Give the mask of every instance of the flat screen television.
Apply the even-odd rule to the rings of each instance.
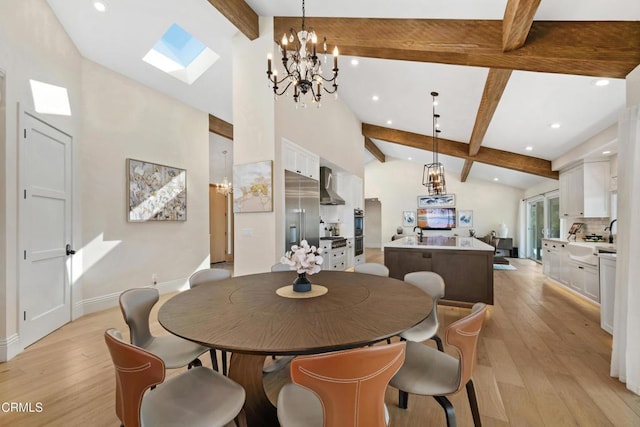
[[[427,208],[421,208],[417,209],[417,224],[419,228],[430,230],[449,230],[456,227],[456,208],[452,207],[431,207]]]

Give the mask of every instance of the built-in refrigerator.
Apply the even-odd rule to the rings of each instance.
[[[285,170],[285,210],[286,214],[285,235],[285,247],[288,252],[292,245],[297,245],[302,240],[307,240],[308,244],[318,247],[319,243],[319,229],[320,215],[319,210],[320,200],[319,181]]]

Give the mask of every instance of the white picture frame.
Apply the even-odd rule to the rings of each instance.
[[[418,196],[418,208],[433,207],[451,207],[455,206],[455,194],[447,194],[445,195],[436,195],[430,196],[428,195]]]
[[[473,227],[473,210],[458,210],[458,220],[457,227]]]
[[[402,218],[402,226],[405,227],[415,227],[417,223],[416,222],[416,211],[403,211]]]

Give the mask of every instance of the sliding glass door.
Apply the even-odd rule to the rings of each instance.
[[[527,200],[527,241],[526,250],[527,257],[536,261],[541,262],[542,258],[542,238],[560,238],[560,228],[559,203],[559,193],[556,191],[531,198]]]

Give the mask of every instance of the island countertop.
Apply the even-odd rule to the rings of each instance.
[[[464,250],[479,251],[495,251],[494,247],[475,238],[471,237],[447,236],[424,236],[420,243],[418,236],[406,236],[400,239],[385,243],[384,248],[395,248],[422,249]]]

